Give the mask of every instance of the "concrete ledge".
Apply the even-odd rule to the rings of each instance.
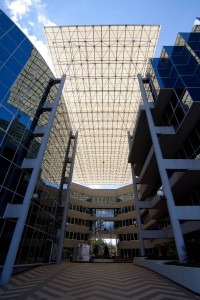
[[[94,259],[96,258],[92,258],[91,262],[96,263],[112,263],[115,261],[112,259],[107,259],[101,258],[103,259],[99,258]]]
[[[156,272],[173,281],[194,292],[200,294],[200,284],[199,286],[200,278],[200,268],[185,267],[181,266],[168,265],[164,265],[164,263],[170,261],[168,260],[151,260],[147,259],[144,257],[135,257],[134,260],[134,264],[145,267]]]
[[[12,274],[13,275],[17,273],[22,273],[20,272],[26,271],[32,268],[44,265],[43,263],[29,263],[31,264],[26,264],[14,265],[13,269]],[[0,276],[1,274],[3,269],[3,265],[0,265]],[[55,263],[50,263],[53,264]]]
[[[92,257],[91,262],[98,263],[132,263],[133,261],[133,259],[129,258],[118,257],[114,258],[109,258],[111,259],[107,258],[109,259],[104,258],[100,259],[102,258],[93,258]]]
[[[132,263],[133,261],[133,259],[132,258],[122,257],[117,257],[119,258],[114,258],[114,262],[117,263]]]

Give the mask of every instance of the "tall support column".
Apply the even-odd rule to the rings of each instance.
[[[20,214],[17,220],[15,228],[13,235],[7,255],[3,269],[0,282],[1,285],[5,285],[8,284],[10,279],[17,254],[19,246],[23,232],[31,201],[40,171],[41,165],[50,134],[54,119],[57,109],[66,77],[64,74],[59,82],[59,85],[57,93],[55,97],[53,106],[51,110],[47,126],[46,125],[46,130],[44,134],[36,160],[34,160],[34,166],[32,172],[23,202],[20,207]]]
[[[71,164],[70,165],[69,177],[67,179],[67,189],[66,196],[63,208],[63,212],[62,219],[61,228],[57,231],[59,232],[58,237],[59,237],[58,250],[56,260],[57,265],[61,262],[62,256],[62,251],[63,247],[65,230],[67,215],[68,207],[70,198],[70,194],[72,181],[73,171],[75,159],[76,149],[77,147],[78,133],[77,131],[74,137],[70,131],[70,135],[68,144],[66,152],[65,160],[63,165],[62,176],[61,180],[59,200],[61,201],[62,197],[62,192],[64,184],[64,179],[67,166],[67,164]],[[69,156],[71,148],[72,146],[72,155],[70,158]]]
[[[136,177],[133,163],[131,163],[131,167],[132,173],[133,183],[134,199],[136,214],[137,223],[138,229],[139,242],[140,250],[140,254],[141,256],[145,256],[144,240],[142,236],[142,229],[141,218],[139,206],[138,204],[139,200],[137,186],[137,181]],[[130,132],[128,132],[129,149],[130,149],[131,143],[131,141]]]
[[[72,131],[70,131],[69,138],[67,146],[64,160],[63,165],[62,171],[60,184],[59,191],[58,202],[60,205],[61,207],[62,201],[62,196],[64,185],[68,183],[68,179],[66,178],[66,174],[67,164],[71,162],[69,158],[69,156],[70,150],[72,146],[72,142],[75,137],[73,136]]]
[[[176,245],[178,255],[180,264],[181,263],[183,263],[187,261],[187,254],[184,240],[179,220],[177,219],[174,199],[173,196],[166,169],[163,166],[163,158],[160,146],[157,135],[156,133],[152,115],[148,104],[148,100],[144,86],[142,78],[140,74],[138,74],[138,79],[141,93],[144,104],[145,109],[148,123],[154,149],[158,167],[162,183],[162,185],[167,204],[169,214]]]

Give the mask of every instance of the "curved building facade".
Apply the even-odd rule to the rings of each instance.
[[[117,189],[92,189],[77,184],[73,184],[69,203],[68,216],[65,235],[63,253],[63,258],[69,259],[73,252],[73,247],[82,244],[88,243],[92,244],[92,240],[106,240],[116,246],[114,256],[133,258],[140,254],[137,224],[132,185],[128,185]],[[155,242],[145,241],[146,255],[155,253]],[[141,213],[143,218],[144,224],[147,211],[148,210],[144,209]],[[91,249],[91,253],[94,257],[94,249]],[[110,250],[110,255],[113,255]]]
[[[18,222],[20,218],[20,211],[24,204],[24,199],[31,177],[34,172],[34,167],[23,167],[24,161],[35,162],[40,151],[43,137],[43,129],[48,126],[48,121],[54,99],[58,91],[58,85],[54,76],[42,57],[23,33],[1,10],[0,13],[0,129],[0,242],[1,247],[0,264],[4,264]],[[54,120],[54,128],[51,132],[46,151],[39,169],[37,180],[29,205],[28,213],[25,222],[20,244],[17,253],[15,264],[26,264],[51,261],[49,251],[58,240],[54,229],[59,225],[56,216],[56,210],[58,206],[58,190],[49,192],[49,185],[58,184],[61,176],[62,165],[69,136],[70,125],[63,98],[61,98]]]

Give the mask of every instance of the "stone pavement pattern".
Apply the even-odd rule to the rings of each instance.
[[[5,287],[0,287],[0,299],[5,300],[34,300],[38,299],[43,300],[87,300],[123,300],[127,299],[142,300],[185,300],[196,299],[200,298],[187,290],[153,272],[141,267],[135,265],[131,263],[80,263],[64,262],[59,265],[47,265],[38,267],[14,276],[11,278],[11,282]]]

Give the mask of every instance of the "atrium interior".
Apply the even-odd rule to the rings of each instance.
[[[22,265],[28,266],[49,263],[59,263],[63,260],[72,260],[76,247],[83,248],[89,246],[89,258],[106,257],[110,259],[130,261],[137,257],[162,258],[174,259],[181,263],[200,260],[200,189],[199,185],[200,163],[200,25],[195,25],[190,33],[179,33],[174,46],[164,46],[160,58],[153,58],[159,36],[160,26],[154,25],[45,26],[45,34],[53,62],[55,74],[51,71],[43,58],[24,34],[4,13],[0,10],[0,45],[1,49],[0,90],[0,240],[1,247],[0,260],[2,267],[1,284],[7,284],[14,269]],[[82,255],[78,255],[78,261],[83,260]]]

